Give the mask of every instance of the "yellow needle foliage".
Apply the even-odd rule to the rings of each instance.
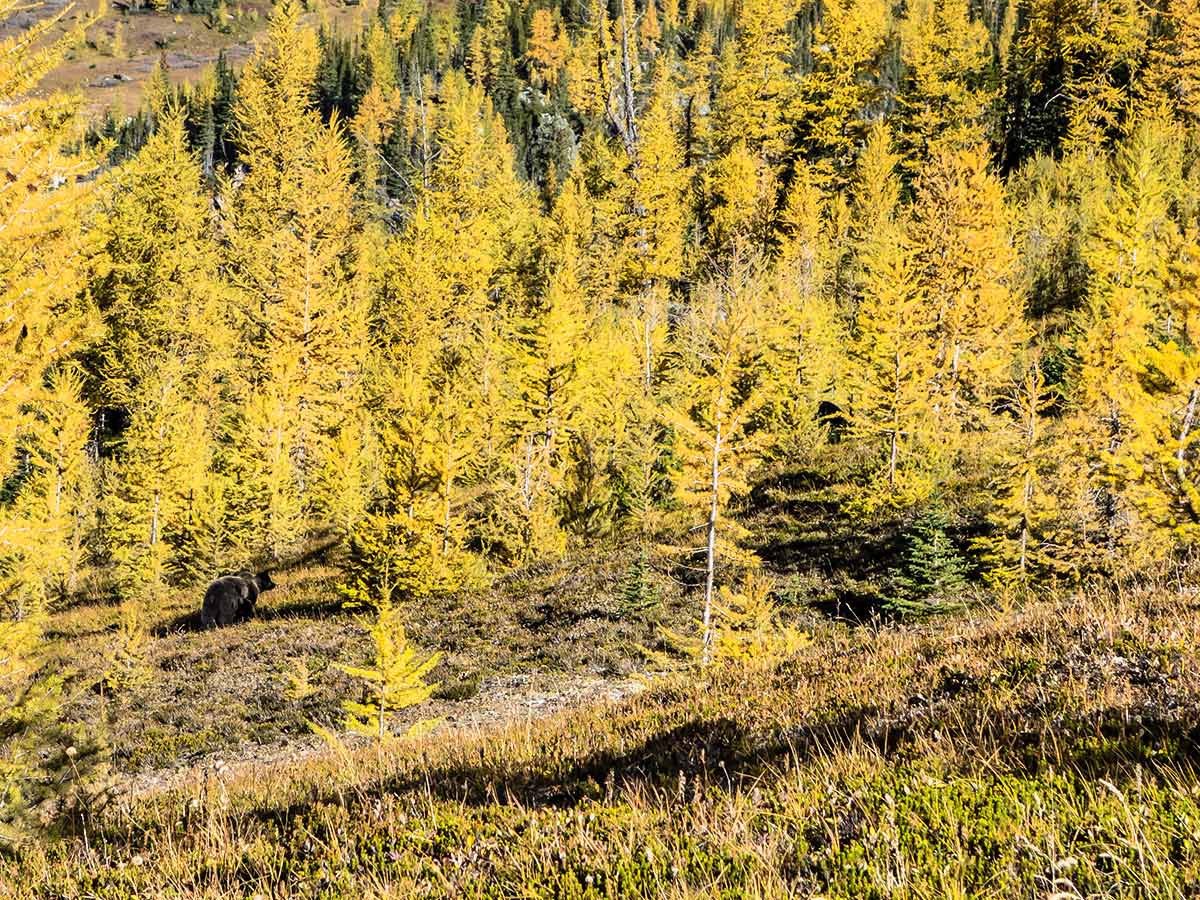
[[[347,701],[344,706],[348,714],[347,725],[350,729],[383,741],[389,732],[389,723],[397,713],[429,698],[436,687],[423,681],[440,660],[440,654],[423,656],[417,649],[409,645],[401,619],[400,610],[385,599],[378,604],[376,619],[370,630],[373,652],[372,662],[368,667],[338,666],[347,674],[365,682],[366,700],[362,702]]]

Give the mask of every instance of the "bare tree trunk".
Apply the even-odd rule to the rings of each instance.
[[[380,690],[380,700],[378,716],[378,739],[381,744],[383,742],[385,730],[386,702],[386,687],[381,683]]]
[[[632,5],[628,0],[623,0],[622,6],[621,65],[621,81],[620,110],[615,109],[617,102],[615,90],[611,92],[608,101],[608,111],[610,120],[620,135],[630,160],[636,160],[638,141],[633,80],[633,63],[631,59],[629,34]]]
[[[1184,486],[1185,478],[1185,456],[1186,442],[1193,427],[1200,388],[1193,387],[1189,399],[1181,429],[1179,440],[1179,446],[1175,454],[1177,475],[1180,486]]]
[[[705,600],[703,616],[703,646],[702,663],[707,666],[711,659],[713,638],[712,629],[712,611],[715,577],[715,565],[717,526],[719,510],[720,458],[722,435],[721,420],[718,416],[712,457],[710,491],[710,511],[707,528]]]
[[[533,436],[527,436],[526,441],[526,458],[522,480],[522,500],[526,513],[530,511],[533,505],[532,490],[533,444]]]
[[[161,492],[156,490],[153,501],[151,527],[149,541],[151,547],[155,547],[158,543],[159,531],[159,517]]]
[[[1027,552],[1030,527],[1030,517],[1029,510],[1032,503],[1033,487],[1032,473],[1026,471],[1023,495],[1024,503],[1022,511],[1022,527],[1020,541],[1019,569],[1023,576],[1027,567]]]
[[[894,492],[898,457],[898,423],[894,422],[890,437],[890,449],[888,479],[889,490]]]
[[[892,414],[892,425],[890,437],[890,448],[888,478],[889,491],[894,493],[898,458],[899,417],[900,419],[899,402],[901,366],[901,355],[896,352],[894,362],[894,388]]]
[[[1033,501],[1034,485],[1033,471],[1027,468],[1023,485],[1022,528],[1020,541],[1019,569],[1023,576],[1026,571],[1031,518],[1030,513]],[[1040,376],[1040,368],[1035,368],[1035,379],[1028,398],[1028,414],[1026,422],[1026,442],[1025,449],[1027,461],[1032,458],[1037,441],[1037,416],[1040,397],[1037,387]]]
[[[630,54],[629,29],[630,25],[629,21],[632,10],[632,4],[628,3],[623,11],[622,20],[623,25],[622,36],[622,58],[625,115],[626,119],[626,139],[631,158],[636,155],[638,139],[636,119],[632,69]]]
[[[428,127],[428,114],[422,75],[417,71],[414,76],[416,82],[415,86],[420,117],[423,201],[426,205],[426,210],[428,213],[428,191],[431,180],[431,173],[430,158],[431,154]]]
[[[1118,499],[1115,488],[1107,485],[1101,495],[1101,506],[1105,531],[1105,543],[1110,560],[1115,557],[1118,543],[1118,536],[1117,532],[1119,511]],[[1115,405],[1110,403],[1109,420],[1109,434],[1108,453],[1114,457],[1121,444],[1121,423],[1120,414]]]

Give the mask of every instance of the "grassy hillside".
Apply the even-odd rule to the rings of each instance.
[[[54,0],[45,8],[8,7],[1,32],[0,228],[0,899],[289,898],[1187,898],[1200,896],[1200,427],[1200,12],[1196,3],[813,0],[173,0],[156,13],[116,0],[97,17]],[[277,585],[247,619],[210,632],[198,620],[205,584],[269,558]]]
[[[71,50],[66,59],[45,77],[37,87],[40,94],[60,90],[81,92],[85,100],[86,116],[90,121],[110,112],[118,119],[136,113],[144,105],[146,84],[158,62],[165,61],[169,81],[175,85],[189,85],[199,80],[223,52],[230,64],[239,67],[251,56],[255,43],[266,27],[273,3],[247,0],[206,15],[145,9],[130,13],[112,8],[88,29],[85,42]],[[305,17],[313,23],[328,22],[333,28],[354,31],[374,12],[374,3],[350,5],[333,3]],[[65,4],[53,2],[30,8],[25,14],[0,24],[0,37],[17,32],[35,17],[52,15]],[[88,15],[88,6],[73,9],[63,20],[62,31],[74,25],[78,17]]]
[[[143,778],[221,756],[228,760],[292,752],[311,745],[309,721],[338,729],[343,719],[342,700],[358,696],[359,686],[335,664],[364,664],[372,648],[361,616],[343,609],[338,592],[338,560],[321,552],[276,573],[279,588],[263,595],[255,620],[217,631],[201,631],[198,620],[202,586],[174,591],[147,622],[149,634],[137,676],[115,690],[103,684],[118,645],[121,610],[106,595],[94,593],[52,614],[47,632],[58,668],[68,673],[72,700],[65,714],[108,743],[118,775],[141,773]],[[599,554],[575,554],[553,564],[537,565],[496,582],[489,588],[406,608],[410,636],[421,646],[444,654],[431,678],[441,684],[433,702],[413,711],[408,718],[483,721],[512,715],[512,708],[552,708],[568,695],[594,693],[610,679],[621,679],[644,665],[644,649],[658,645],[660,624],[681,624],[690,614],[678,585],[656,575],[656,603],[639,610],[628,610],[619,594],[633,557],[620,549]],[[298,701],[289,696],[290,674],[306,670],[313,693]]]
[[[76,825],[76,839],[43,848],[0,871],[13,896],[543,897],[666,896],[784,897],[1187,897],[1200,892],[1200,654],[1200,597],[1164,587],[1109,595],[1073,595],[923,627],[854,628],[819,624],[807,650],[762,666],[662,677],[633,699],[568,710],[547,719],[398,741],[382,752],[330,750],[267,769],[213,769],[192,785],[119,801]]]

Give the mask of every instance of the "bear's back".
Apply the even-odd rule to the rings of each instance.
[[[202,624],[207,627],[232,624],[242,618],[244,614],[257,601],[258,589],[257,584],[251,579],[236,575],[228,575],[217,578],[209,585],[205,593],[202,611]]]

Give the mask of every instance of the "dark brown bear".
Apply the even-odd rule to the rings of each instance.
[[[268,570],[255,575],[245,573],[223,576],[211,583],[205,593],[201,615],[202,627],[209,628],[233,624],[250,618],[260,594],[275,587]]]

